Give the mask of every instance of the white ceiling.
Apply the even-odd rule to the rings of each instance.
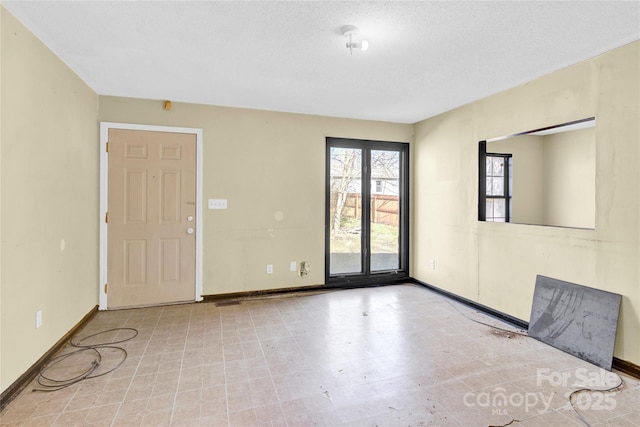
[[[411,2],[389,1],[366,2],[290,1],[283,2],[151,1],[64,2],[1,1],[4,5],[99,94],[154,99],[395,122],[413,123],[514,86],[640,39],[640,1],[581,1],[559,2],[514,1],[492,2]],[[340,27],[349,24],[359,26],[361,37],[369,40],[370,50],[349,52]]]

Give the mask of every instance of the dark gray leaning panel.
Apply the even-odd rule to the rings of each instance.
[[[528,332],[530,336],[605,369],[611,370],[621,295],[538,275],[536,281]]]

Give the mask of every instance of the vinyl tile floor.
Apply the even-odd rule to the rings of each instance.
[[[640,419],[640,380],[618,373],[625,382],[614,392],[582,392],[573,397],[578,414],[569,406],[569,393],[582,387],[605,388],[617,385],[619,377],[529,337],[516,334],[513,327],[416,285],[399,285],[245,300],[235,305],[202,303],[99,312],[73,340],[84,346],[126,340],[138,332],[132,339],[95,350],[78,351],[44,371],[46,379],[59,381],[87,374],[98,357],[102,363],[84,380],[54,392],[32,392],[43,387],[34,381],[0,413],[0,426],[500,426],[637,426]],[[476,321],[488,323],[507,330],[494,329]],[[69,346],[61,352],[67,354],[78,349]]]

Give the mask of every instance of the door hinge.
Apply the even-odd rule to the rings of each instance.
[[[104,293],[107,294],[108,286],[107,282],[106,284],[105,282],[104,289]]]
[[[106,212],[105,217],[105,223],[108,223],[108,212]]]
[[[106,146],[106,151],[108,154],[109,150],[109,144],[107,141]]]

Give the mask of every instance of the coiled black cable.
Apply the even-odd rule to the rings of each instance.
[[[51,392],[61,390],[86,379],[96,378],[111,373],[121,366],[127,358],[128,354],[124,348],[112,345],[125,342],[134,338],[138,335],[138,331],[133,328],[114,328],[107,330],[98,332],[80,339],[77,341],[72,340],[69,345],[77,349],[56,357],[49,363],[41,369],[37,378],[37,382],[41,388],[35,388],[31,391],[46,392]],[[94,353],[94,357],[89,361],[86,369],[73,377],[67,378],[53,378],[49,373],[53,368],[57,367],[64,361],[75,356],[87,354],[85,353]],[[96,373],[102,364],[103,356],[100,350],[110,349],[118,351],[122,353],[119,361],[115,366],[104,372]],[[134,333],[130,336],[120,340],[104,342],[93,344],[81,344],[84,342],[96,336],[111,332],[119,332],[121,331],[130,331]]]

